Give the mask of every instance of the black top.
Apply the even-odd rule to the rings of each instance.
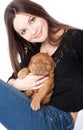
[[[54,92],[53,94],[50,102],[49,105],[53,105],[53,106],[58,108],[64,111],[72,112],[76,112],[82,109],[83,109],[83,31],[79,30],[68,30],[64,37],[63,38],[60,45],[59,46],[52,56],[57,63],[57,66],[55,70],[55,83]],[[22,67],[26,67],[28,64],[32,55],[33,55],[40,51],[40,47],[41,43],[37,43],[37,45],[32,45],[33,51],[29,51],[26,56],[22,62]],[[12,77],[14,78],[14,74]]]

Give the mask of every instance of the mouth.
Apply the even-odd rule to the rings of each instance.
[[[42,34],[42,31],[41,31],[34,37],[36,38],[40,38]]]

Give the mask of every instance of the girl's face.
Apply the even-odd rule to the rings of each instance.
[[[39,42],[43,42],[47,40],[48,36],[48,25],[46,20],[40,17],[35,16],[30,14],[20,13],[18,15],[17,13],[13,21],[13,25],[16,32],[25,39],[30,42],[34,43]]]

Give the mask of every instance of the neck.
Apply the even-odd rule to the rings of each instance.
[[[61,29],[56,33],[56,37],[55,35],[56,39],[56,41],[54,42],[49,41],[49,39],[48,39],[44,42],[42,44],[40,50],[40,52],[44,52],[50,54],[48,55],[53,55],[53,54],[56,50],[60,44],[63,36],[67,31],[68,30]]]
[[[45,42],[43,43],[42,44],[40,50],[40,52],[48,53],[50,56],[53,55],[53,54],[56,50],[58,47],[58,45],[54,46],[54,45],[47,43],[49,42]]]

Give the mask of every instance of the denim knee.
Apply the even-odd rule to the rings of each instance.
[[[53,130],[73,130],[74,126],[74,121],[70,113],[69,112],[65,112],[58,109],[52,106],[47,106],[49,105],[45,106],[44,107],[41,111],[40,110],[41,115],[45,116],[43,117],[47,119],[50,124],[51,122],[52,127],[53,125]]]

